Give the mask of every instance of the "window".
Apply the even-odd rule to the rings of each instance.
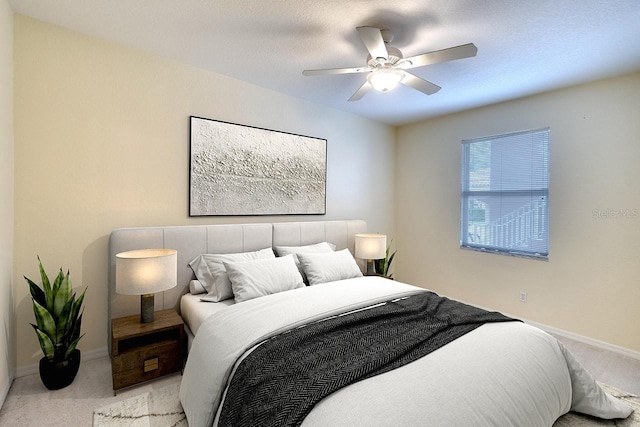
[[[461,232],[460,244],[462,248],[512,255],[546,259],[548,255],[548,182],[549,154],[549,129],[543,129],[462,141]]]

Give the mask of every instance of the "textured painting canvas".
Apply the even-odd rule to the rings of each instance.
[[[322,139],[207,119],[192,116],[190,126],[190,216],[237,215],[325,214],[326,172],[326,140]]]

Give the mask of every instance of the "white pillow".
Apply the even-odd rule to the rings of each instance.
[[[266,248],[258,251],[230,254],[204,254],[197,257],[189,263],[197,278],[202,284],[208,293],[201,300],[212,302],[218,302],[227,299],[233,298],[233,294],[230,280],[223,264],[226,261],[232,262],[271,258],[275,258],[272,248]]]
[[[301,246],[275,246],[274,249],[276,253],[279,257],[285,256],[291,254],[293,255],[295,263],[299,270],[306,284],[307,282],[306,276],[304,273],[297,256],[298,253],[326,253],[335,251],[336,246],[334,244],[326,242],[322,242],[316,244]]]
[[[305,253],[323,253],[335,251],[336,246],[334,244],[326,242],[322,242],[316,244],[301,246],[275,246],[274,249],[278,256],[285,256],[290,254]]]
[[[230,279],[236,303],[267,295],[298,288],[305,286],[301,276],[296,266],[292,255],[271,259],[264,259],[240,262],[223,262]]]
[[[314,285],[334,281],[358,277],[363,276],[355,260],[347,248],[343,250],[329,253],[299,253],[298,258],[306,275],[310,285]]]
[[[195,295],[205,293],[207,292],[203,285],[202,284],[199,280],[191,280],[189,286],[189,290],[191,294]]]

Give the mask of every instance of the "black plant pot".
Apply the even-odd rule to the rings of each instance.
[[[72,383],[76,376],[80,365],[81,357],[80,350],[74,349],[67,360],[61,361],[51,361],[45,357],[42,358],[39,363],[39,370],[41,379],[44,385],[50,390],[56,390],[64,388]]]

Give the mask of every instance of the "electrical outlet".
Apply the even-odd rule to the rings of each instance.
[[[526,291],[520,291],[519,298],[520,301],[524,303],[526,303],[527,302],[527,298],[528,296]]]

